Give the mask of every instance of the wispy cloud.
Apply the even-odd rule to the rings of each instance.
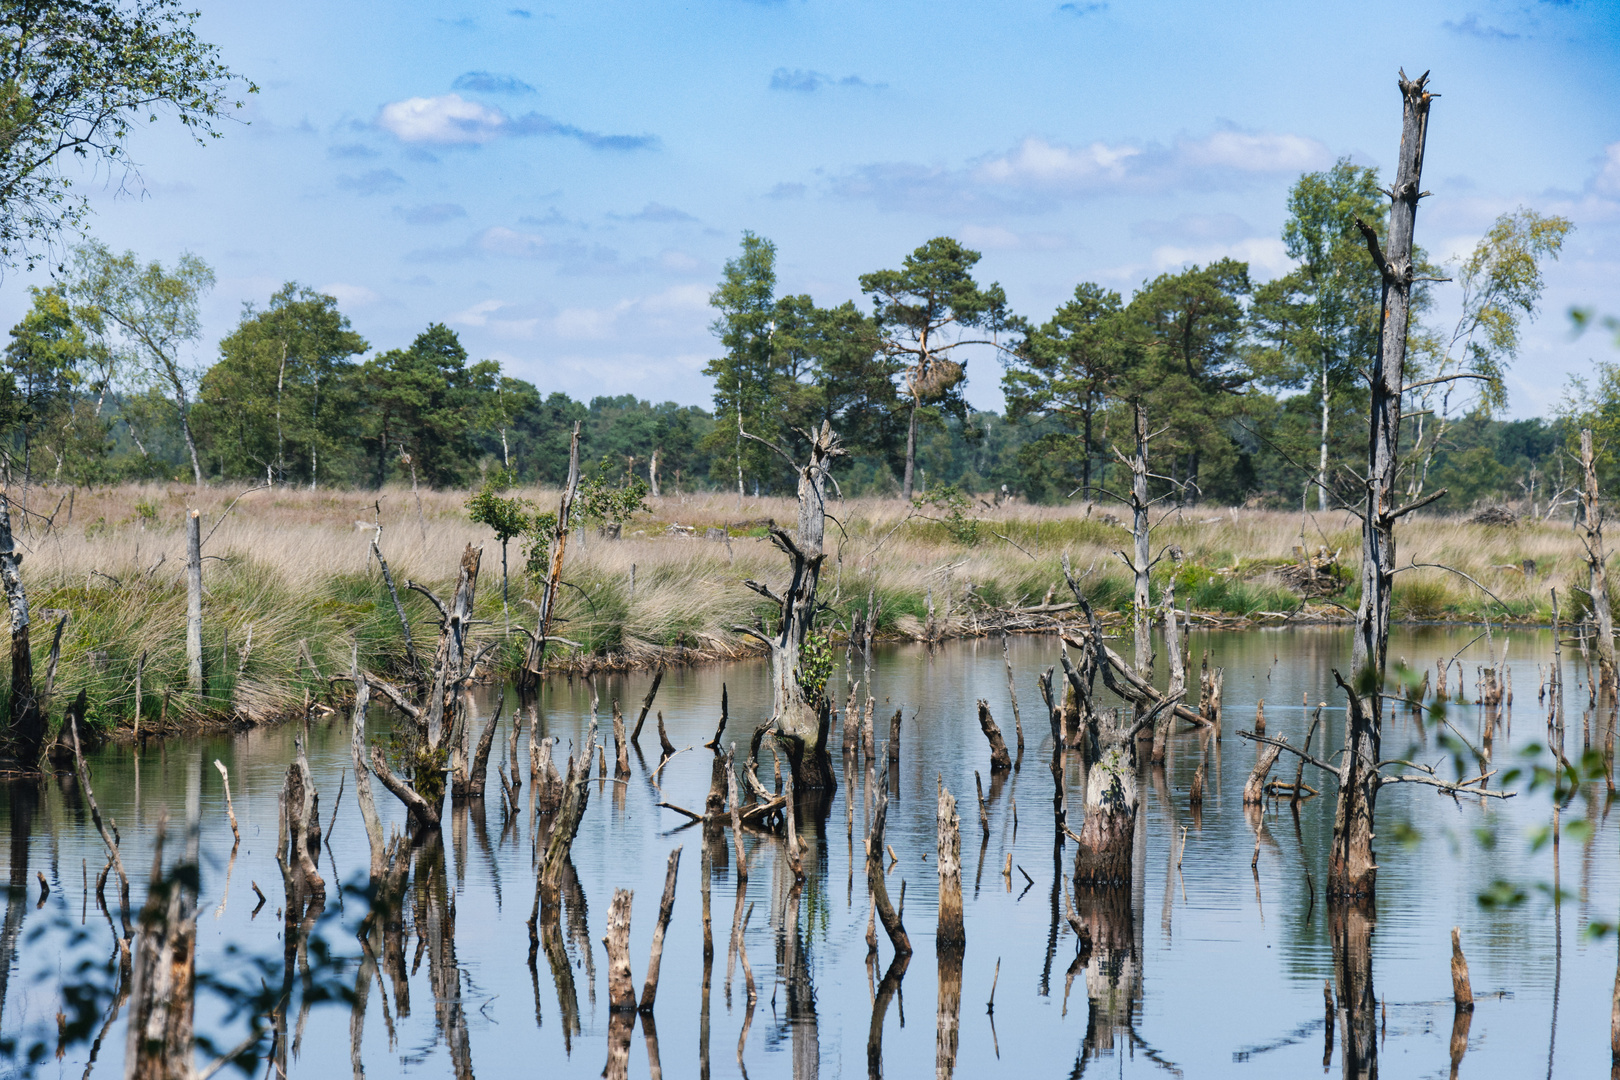
[[[766,193],[766,197],[775,200],[785,200],[803,198],[807,193],[807,187],[804,183],[783,181],[776,184]]]
[[[769,84],[771,90],[811,93],[832,86],[871,89],[885,89],[888,84],[870,82],[856,75],[849,75],[839,78],[818,71],[778,67],[772,74]]]
[[[451,85],[453,90],[490,94],[520,95],[533,94],[537,92],[533,86],[514,76],[483,71],[471,71],[458,76]]]
[[[1110,5],[1106,2],[1072,2],[1059,5],[1057,9],[1059,13],[1075,17],[1082,17],[1107,10]]]
[[[377,116],[377,125],[407,143],[446,145],[480,145],[502,137],[549,136],[573,139],[594,149],[621,150],[649,149],[658,146],[657,138],[650,135],[607,135],[583,129],[535,112],[513,117],[498,108],[467,100],[454,93],[432,97],[414,97],[384,105]]]
[[[361,143],[349,143],[329,147],[327,153],[329,158],[341,160],[346,159],[370,159],[380,156],[377,151]]]
[[[1478,15],[1470,13],[1459,21],[1445,21],[1442,26],[1453,34],[1487,40],[1516,40],[1520,38],[1520,34],[1506,31],[1498,27],[1481,23]]]
[[[432,225],[467,217],[465,209],[457,203],[434,203],[409,207],[397,206],[393,208],[394,214],[406,223],[416,225]]]
[[[376,292],[366,286],[335,282],[321,286],[318,292],[334,297],[342,307],[351,308],[362,307],[378,302],[381,298]]]
[[[677,208],[650,201],[641,210],[628,215],[610,214],[609,216],[618,220],[648,223],[684,223],[697,222],[697,218]]]
[[[405,179],[392,170],[384,168],[368,171],[357,176],[343,175],[339,176],[336,182],[340,188],[353,191],[363,196],[368,196],[396,190],[406,184]]]
[[[1026,250],[1049,251],[1070,249],[1077,246],[1074,236],[1053,232],[1017,232],[1000,226],[966,225],[956,231],[957,238],[970,247],[982,250]]]
[[[904,162],[871,163],[832,180],[832,192],[845,198],[870,200],[887,209],[925,207],[954,211],[993,210],[1043,210],[1064,200],[1103,196],[1232,187],[1263,177],[1297,173],[1329,164],[1332,158],[1324,144],[1306,136],[1224,129],[1200,138],[1180,137],[1168,146],[1152,142],[1093,143],[1073,146],[1031,136],[1007,152],[992,154],[957,169]]]

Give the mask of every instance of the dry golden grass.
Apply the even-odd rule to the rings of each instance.
[[[498,637],[505,619],[532,627],[538,589],[523,576],[521,542],[511,545],[511,612],[500,606],[500,549],[487,530],[466,520],[466,492],[258,490],[244,496],[221,518],[239,490],[172,485],[127,485],[71,494],[36,488],[28,494],[25,577],[35,608],[71,611],[58,687],[92,689],[94,717],[107,727],[131,722],[135,658],[148,654],[143,722],[235,712],[259,719],[285,711],[326,686],[300,661],[305,644],[325,677],[347,668],[352,646],[373,669],[397,668],[404,657],[397,622],[368,552],[375,519],[383,525],[382,547],[398,582],[414,579],[446,591],[465,544],[484,546],[479,613]],[[899,500],[858,499],[832,504],[822,591],[834,626],[863,610],[869,593],[882,601],[884,630],[916,632],[932,603],[945,632],[966,630],[975,612],[1040,603],[1061,580],[1061,559],[1067,555],[1099,608],[1119,610],[1129,598],[1126,570],[1116,552],[1129,546],[1129,532],[1102,508],[979,504],[953,523],[934,510],[917,514]],[[749,649],[731,628],[768,612],[742,579],[779,580],[785,561],[763,537],[766,518],[791,527],[796,509],[790,500],[708,493],[658,498],[613,541],[583,527],[571,539],[557,633],[608,664],[644,662],[673,646],[721,656]],[[1444,563],[1473,578],[1496,599],[1453,572],[1425,567],[1400,572],[1396,613],[1425,618],[1544,618],[1552,585],[1566,597],[1585,574],[1568,522],[1501,528],[1421,516],[1402,523],[1399,563]],[[1331,604],[1300,605],[1267,571],[1293,559],[1295,546],[1335,548],[1353,572],[1360,555],[1359,525],[1353,516],[1194,508],[1155,516],[1154,547],[1180,545],[1192,570],[1180,601],[1226,615],[1345,613]],[[183,679],[184,515],[194,506],[203,514],[209,695],[162,695]],[[436,630],[430,607],[412,594],[407,599],[420,649]],[[52,618],[36,617],[36,664],[44,664]],[[544,509],[556,506],[556,491],[518,491]],[[503,662],[516,663],[521,635],[503,643]],[[724,542],[704,538],[710,528],[728,532]],[[244,664],[240,651],[251,628],[253,644]]]

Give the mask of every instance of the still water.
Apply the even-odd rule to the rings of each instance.
[[[292,978],[290,1075],[602,1076],[608,1053],[607,961],[601,942],[614,889],[635,890],[630,955],[639,993],[671,848],[684,848],[652,1031],[636,1025],[628,1075],[702,1076],[726,1077],[889,1076],[1066,1076],[1295,1077],[1342,1069],[1340,1038],[1326,1031],[1323,986],[1335,979],[1328,911],[1322,899],[1332,821],[1331,782],[1305,772],[1328,796],[1245,814],[1241,795],[1256,749],[1241,738],[1262,698],[1269,732],[1303,745],[1311,704],[1326,700],[1327,748],[1342,746],[1343,709],[1330,672],[1348,662],[1349,632],[1327,628],[1193,634],[1192,655],[1225,667],[1225,738],[1207,745],[1209,782],[1201,813],[1187,799],[1207,735],[1177,734],[1164,770],[1144,770],[1133,887],[1112,918],[1110,964],[1079,964],[1056,875],[1072,871],[1073,843],[1056,852],[1050,738],[1035,676],[1058,659],[1055,638],[1016,638],[1010,645],[1026,742],[1020,770],[993,783],[974,701],[985,698],[1012,743],[1015,722],[998,641],[881,649],[871,664],[881,767],[889,714],[905,711],[888,819],[889,895],[898,899],[916,953],[895,987],[887,938],[868,960],[861,773],[844,778],[824,820],[800,825],[809,845],[796,913],[781,841],[750,835],[742,903],[733,857],[660,801],[702,811],[723,682],[739,752],[769,706],[769,673],[756,663],[668,671],[656,701],[678,753],[656,776],[658,740],[650,717],[628,779],[596,781],[572,854],[578,883],[564,921],[570,971],[557,979],[543,951],[531,969],[527,923],[536,891],[527,769],[516,822],[506,822],[493,772],[505,750],[504,719],[485,801],[446,814],[443,848],[420,857],[415,874],[439,902],[404,901],[404,950],[374,978],[357,933],[368,906],[356,889],[365,883],[368,849],[348,775],[320,867],[330,890],[306,977]],[[1557,844],[1536,842],[1554,820],[1547,787],[1505,801],[1455,800],[1418,785],[1387,786],[1378,800],[1379,891],[1372,943],[1380,1070],[1389,1077],[1451,1074],[1450,928],[1459,926],[1478,1002],[1458,1076],[1605,1075],[1617,940],[1591,931],[1620,917],[1620,861],[1602,780],[1585,785],[1560,811],[1560,822],[1585,821]],[[294,750],[295,725],[101,751],[90,756],[96,800],[119,826],[136,909],[142,903],[159,818],[184,822],[188,777],[200,776],[202,828],[197,970],[228,991],[278,987],[284,976],[282,888],[274,856],[278,792]],[[90,891],[106,853],[73,786],[58,779],[37,790],[31,828],[22,829],[15,788],[0,815],[12,853],[0,1019],[0,1075],[121,1075],[126,1034],[121,1013],[112,1017],[112,934]],[[942,779],[960,803],[966,936],[955,1060],[941,1059],[939,977],[934,944],[936,785]],[[1549,737],[1537,689],[1553,645],[1546,631],[1497,632],[1491,646],[1509,651],[1517,701],[1493,748],[1495,766],[1508,768]],[[1430,667],[1461,649],[1469,700],[1488,645],[1469,629],[1398,630],[1389,655]],[[348,718],[312,723],[308,750],[326,826],[350,761]],[[590,685],[557,680],[543,690],[535,713],[540,733],[578,747],[590,722]],[[248,1036],[250,1018],[210,985],[198,997],[199,1069]],[[1605,745],[1605,721],[1585,715],[1584,670],[1566,647],[1566,753]],[[1383,753],[1453,768],[1436,731],[1400,711],[1386,725]],[[650,675],[597,679],[611,757],[610,699],[620,699],[632,722]],[[751,909],[743,942],[759,995],[750,1015],[741,964],[726,978],[734,913]],[[59,1047],[58,1014],[77,1016],[70,989],[97,986],[88,1034]],[[700,881],[708,865],[715,955],[705,1028]],[[234,860],[216,758],[228,766],[242,841]],[[1477,746],[1478,708],[1452,704],[1446,718]],[[1478,899],[1500,881],[1522,891],[1521,902],[1487,908]],[[404,827],[403,808],[378,785],[383,822]],[[990,833],[979,827],[974,772],[984,775]],[[1078,829],[1084,792],[1070,767],[1071,826]],[[369,731],[381,738],[390,721],[374,708]],[[1286,755],[1272,776],[1292,781],[1294,760]],[[39,872],[52,889],[39,907]]]

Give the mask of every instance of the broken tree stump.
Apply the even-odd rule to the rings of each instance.
[[[1242,803],[1246,806],[1259,805],[1263,803],[1265,794],[1264,790],[1268,774],[1281,753],[1281,746],[1274,744],[1264,743],[1259,745],[1256,763],[1245,785]],[[1286,735],[1279,738],[1278,742],[1286,742]]]
[[[965,944],[965,936],[960,865],[961,840],[960,835],[960,820],[954,797],[944,786],[941,778],[938,783],[937,814],[937,866],[939,881],[939,899],[936,941],[940,946]]]
[[[981,698],[977,703],[978,719],[979,725],[989,742],[991,750],[991,774],[1010,771],[1012,767],[1012,760],[1001,732],[991,713],[987,702]]]

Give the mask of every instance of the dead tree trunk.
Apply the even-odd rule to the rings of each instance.
[[[1136,673],[1143,679],[1150,679],[1152,661],[1149,575],[1151,567],[1147,451],[1149,436],[1147,429],[1147,411],[1144,402],[1136,401],[1133,411],[1134,450],[1130,458],[1124,460],[1132,475],[1131,492],[1133,555],[1129,561],[1133,576],[1133,595],[1134,665]]]
[[[991,713],[987,702],[981,698],[977,703],[978,722],[991,747],[991,768],[992,774],[1010,771],[1012,767],[1012,760],[1001,731]]]
[[[895,908],[888,895],[883,864],[885,842],[884,838],[888,803],[889,768],[887,762],[877,787],[876,803],[868,836],[866,866],[868,883],[876,913],[886,932],[897,955],[909,956],[913,951],[900,914]]]
[[[18,763],[27,770],[36,769],[44,748],[46,719],[34,688],[30,638],[30,613],[25,589],[19,572],[23,554],[16,549],[12,532],[9,499],[0,492],[0,581],[3,585],[10,614],[12,672],[6,734]]]
[[[432,684],[423,709],[428,746],[435,751],[444,743],[444,717],[454,707],[459,688],[458,684],[466,673],[469,641],[476,587],[481,563],[481,549],[468,543],[461,558],[457,586],[448,609],[441,608],[443,623],[431,672]]]
[[[557,594],[560,586],[566,545],[570,529],[569,519],[580,481],[579,457],[580,425],[576,420],[572,431],[567,481],[562,492],[546,582],[542,597],[536,631],[532,636],[519,677],[519,688],[526,693],[535,689],[543,672],[546,647],[555,612]]]
[[[187,840],[184,858],[166,877],[162,870],[164,825],[160,821],[148,897],[140,916],[141,930],[134,949],[130,1013],[128,1025],[125,1074],[129,1080],[184,1080],[194,1076],[194,1031],[197,880],[196,869],[199,848],[200,762],[194,762],[187,782]]]
[[[831,459],[844,453],[836,435],[825,421],[813,441],[808,462],[799,469],[799,541],[775,526],[770,531],[771,542],[790,559],[790,580],[780,595],[763,584],[750,580],[743,584],[780,606],[780,629],[770,638],[751,627],[739,626],[733,630],[762,640],[770,649],[773,683],[773,712],[769,729],[785,740],[797,790],[820,789],[830,792],[837,787],[827,746],[830,717],[825,686],[806,687],[803,683],[802,652],[815,626],[818,578],[824,561],[825,483]]]
[[[1601,505],[1593,444],[1593,432],[1589,429],[1582,429],[1580,437],[1580,459],[1583,472],[1580,525],[1589,573],[1588,593],[1591,601],[1592,618],[1595,629],[1601,688],[1614,700],[1616,685],[1616,666],[1613,619],[1606,577],[1606,552],[1603,535],[1604,511]]]
[[[670,852],[666,874],[666,880],[651,948],[649,963],[639,1006],[639,1010],[645,1015],[650,1015],[654,1009],[659,981],[664,938],[671,918],[676,894],[677,876],[682,848],[678,846]]]
[[[1282,751],[1282,746],[1270,743],[1262,743],[1257,746],[1257,757],[1255,765],[1245,785],[1242,803],[1246,806],[1258,806],[1263,804],[1267,779],[1270,771]],[[1279,738],[1278,742],[1286,742],[1286,736]]]
[[[1175,557],[1175,566],[1166,585],[1164,604],[1165,649],[1168,654],[1170,677],[1165,698],[1173,706],[1161,712],[1159,721],[1154,725],[1150,759],[1152,764],[1162,764],[1165,760],[1169,736],[1176,716],[1174,706],[1181,703],[1186,691],[1186,670],[1182,647],[1181,626],[1176,606],[1174,569],[1179,568],[1180,558]]]
[[[188,514],[186,520],[187,563],[186,568],[187,592],[186,645],[188,684],[192,694],[201,695],[204,691],[202,632],[202,590],[200,521],[199,512],[193,508]]]
[[[1396,557],[1394,527],[1399,517],[1444,492],[1399,508],[1395,506],[1407,338],[1414,278],[1413,237],[1431,96],[1426,88],[1427,74],[1410,81],[1401,73],[1399,84],[1403,101],[1402,135],[1389,217],[1386,254],[1372,225],[1356,220],[1383,281],[1380,338],[1372,367],[1366,504],[1363,519],[1362,587],[1352,651],[1353,697],[1339,792],[1328,892],[1330,896],[1373,896],[1377,866],[1371,852],[1373,807],[1376,796],[1384,678]]]
[[[948,946],[962,947],[965,943],[960,862],[961,845],[960,822],[954,798],[940,780],[937,807],[937,866],[939,881],[939,899],[936,941],[941,947]]]
[[[609,1008],[611,1012],[634,1012],[637,1007],[629,956],[629,937],[633,894],[632,890],[616,889],[608,913],[607,931],[603,939],[609,960]]]

